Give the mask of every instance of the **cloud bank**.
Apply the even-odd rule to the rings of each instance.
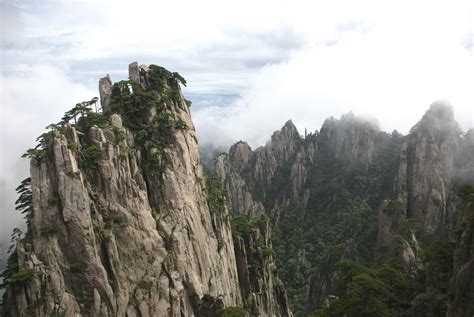
[[[326,118],[352,111],[358,115],[378,118],[383,130],[397,129],[406,133],[435,99],[448,99],[454,108],[456,117],[464,130],[473,126],[474,38],[472,1],[322,1],[243,0],[239,1],[167,1],[77,0],[0,0],[1,30],[0,194],[2,223],[0,227],[0,241],[10,234],[11,228],[19,223],[21,216],[14,211],[15,187],[28,173],[28,163],[18,158],[50,122],[58,120],[62,113],[77,102],[97,96],[97,80],[108,72],[114,81],[127,78],[127,67],[130,62],[155,63],[181,73],[189,82],[183,93],[193,101],[192,111],[201,144],[224,148],[241,139],[249,141],[252,146],[263,145],[273,132],[291,117],[300,131],[318,129]]]
[[[456,119],[464,130],[474,127],[474,95],[471,88],[474,78],[474,62],[472,46],[472,33],[468,33],[469,11],[461,13],[455,5],[441,5],[437,2],[430,6],[416,5],[408,7],[396,5],[378,9],[365,23],[355,21],[344,24],[336,24],[330,40],[313,42],[291,54],[288,61],[264,66],[253,76],[248,87],[242,94],[241,98],[228,107],[215,106],[196,110],[192,113],[202,142],[226,146],[239,140],[248,140],[252,146],[262,145],[267,141],[273,131],[280,128],[287,119],[292,119],[301,132],[319,129],[326,118],[352,111],[358,115],[377,119],[382,129],[389,131],[396,129],[404,134],[420,119],[431,103],[437,100],[447,100],[453,105]]]
[[[70,109],[79,101],[87,100],[98,94],[83,85],[71,82],[60,69],[53,66],[34,65],[30,66],[17,67],[15,71],[2,75],[0,79],[1,86],[0,135],[0,208],[1,212],[0,235],[0,241],[5,241],[9,236],[13,227],[23,227],[22,215],[14,209],[14,202],[17,196],[15,190],[20,181],[29,176],[29,160],[20,158],[26,149],[36,146],[35,140],[49,123],[57,122],[64,112]]]

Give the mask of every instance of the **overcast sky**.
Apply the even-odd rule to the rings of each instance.
[[[474,37],[472,1],[212,1],[205,0],[193,1],[58,1],[38,0],[22,1],[0,0],[1,21],[0,204],[1,209],[0,240],[9,234],[20,218],[14,210],[15,187],[28,173],[28,162],[18,158],[50,122],[57,120],[76,103],[98,95],[97,80],[108,72],[115,81],[126,79],[129,62],[153,63],[181,73],[189,82],[184,94],[193,102],[192,111],[201,144],[212,143],[219,146],[227,146],[238,140],[248,140],[253,147],[266,143],[271,133],[291,118],[301,131],[319,129],[324,119],[351,111],[359,115],[376,118],[384,130],[406,133],[434,100],[449,100],[454,108],[456,118],[464,130],[473,126],[474,88]]]

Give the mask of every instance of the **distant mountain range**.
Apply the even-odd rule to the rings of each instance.
[[[302,136],[291,121],[273,134],[268,145],[253,150],[243,141],[234,144],[225,154],[203,149],[208,167],[202,166],[188,101],[182,95],[179,85],[186,85],[184,78],[159,66],[132,63],[129,68],[130,80],[113,83],[108,75],[99,81],[100,101],[96,98],[78,104],[40,136],[38,146],[25,152],[31,160],[30,176],[18,186],[18,209],[26,215],[27,233],[14,233],[16,248],[10,254],[2,274],[4,293],[2,311],[5,316],[286,316],[472,316],[474,299],[474,130],[460,132],[449,105],[434,102],[408,135],[383,132],[369,122],[350,113],[338,119],[328,118],[319,131]]]

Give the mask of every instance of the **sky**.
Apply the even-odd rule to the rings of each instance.
[[[474,6],[472,1],[245,1],[148,1],[36,0],[22,1],[0,0],[1,27],[0,116],[0,241],[4,241],[14,227],[21,223],[21,216],[14,211],[15,187],[29,172],[29,163],[20,157],[49,123],[55,122],[76,103],[98,95],[97,80],[108,73],[114,81],[127,79],[128,63],[159,64],[186,77],[188,87],[183,88],[185,96],[193,102],[191,109],[201,145],[225,148],[236,141],[245,140],[253,147],[265,144],[273,131],[279,129],[288,119],[292,120],[301,132],[318,130],[326,118],[353,111],[356,115],[377,120],[382,130],[407,133],[435,100],[447,100],[453,107],[455,116],[464,131],[474,126]]]

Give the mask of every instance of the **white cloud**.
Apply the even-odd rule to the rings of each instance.
[[[205,96],[205,106],[191,108],[201,141],[227,145],[241,138],[259,146],[290,117],[301,131],[318,129],[325,118],[332,115],[336,116],[349,111],[378,118],[383,129],[390,130],[396,128],[404,132],[419,119],[431,102],[437,99],[448,99],[455,108],[457,118],[464,128],[472,126],[474,101],[471,89],[474,73],[472,44],[472,1],[299,1],[263,0],[219,1],[215,0],[185,1],[106,0],[102,1],[0,1],[2,28],[1,165],[0,186],[2,217],[10,227],[19,219],[13,211],[14,189],[18,181],[27,174],[27,167],[18,158],[47,124],[59,118],[72,104],[96,95],[97,79],[109,72],[115,81],[125,78],[128,63],[137,60],[144,63],[157,63],[181,73],[188,81],[187,93]],[[233,96],[242,95],[231,107],[218,107],[224,95]],[[219,99],[211,100],[212,94],[219,94]]]
[[[50,65],[38,65],[18,67],[7,74],[3,74],[0,79],[1,86],[0,135],[0,207],[2,214],[2,221],[0,225],[0,242],[4,240],[11,232],[11,228],[20,225],[22,216],[13,208],[16,197],[15,189],[21,180],[29,174],[29,160],[20,158],[27,148],[34,147],[36,137],[43,133],[46,126],[53,122],[59,121],[63,113],[71,108],[79,101],[88,100],[97,95],[97,91],[92,91],[80,84],[74,83],[67,78],[62,70]]]
[[[456,118],[465,130],[474,126],[474,95],[471,88],[474,78],[474,58],[471,51],[466,50],[465,40],[470,16],[469,6],[443,5],[431,1],[428,5],[396,5],[386,8],[381,6],[366,21],[367,25],[356,23],[347,25],[335,24],[335,29],[344,30],[351,26],[350,30],[333,34],[333,41],[317,41],[293,53],[288,62],[263,67],[252,79],[248,89],[243,93],[242,98],[227,108],[214,107],[195,111],[194,116],[199,135],[204,143],[212,142],[224,145],[243,139],[255,146],[264,144],[274,130],[280,128],[287,119],[292,118],[302,134],[306,126],[310,130],[318,129],[326,118],[352,111],[359,115],[377,118],[382,128],[389,131],[396,129],[405,133],[415,124],[433,101],[440,99],[449,100],[454,107]]]

